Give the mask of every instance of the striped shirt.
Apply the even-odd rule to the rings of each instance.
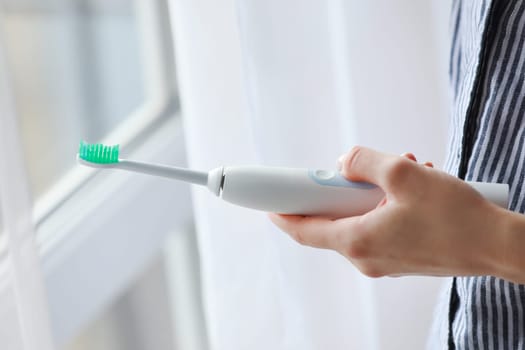
[[[467,180],[489,182],[508,183],[510,187],[509,210],[525,213],[525,188],[523,184],[525,176],[525,62],[525,0],[455,0],[453,4],[451,25],[452,41],[450,61],[450,77],[453,93],[449,147],[449,152],[445,165],[446,171]],[[458,277],[453,279],[444,313],[448,311],[448,317],[441,317],[447,333],[437,349],[525,349],[525,287],[491,276],[476,277]]]

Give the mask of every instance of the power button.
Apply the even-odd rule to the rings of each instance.
[[[335,174],[333,171],[323,170],[316,170],[314,173],[316,177],[322,180],[330,180],[330,179],[334,178]]]
[[[326,170],[320,170],[308,169],[308,176],[315,182],[320,185],[325,186],[331,186],[353,188],[357,189],[370,190],[377,188],[375,185],[363,182],[354,182],[349,180],[345,178],[338,172]]]

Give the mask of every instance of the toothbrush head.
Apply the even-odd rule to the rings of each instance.
[[[97,164],[113,164],[119,162],[119,145],[108,146],[101,144],[90,144],[83,141],[80,141],[78,153],[78,158],[84,161]]]

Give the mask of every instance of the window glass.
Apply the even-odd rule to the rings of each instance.
[[[75,165],[75,155],[80,138],[98,142],[129,117],[131,113],[144,103],[145,97],[139,23],[135,7],[137,2],[125,0],[114,1],[90,0],[61,1],[11,0],[0,5],[0,20],[2,39],[5,46],[16,110],[20,125],[23,146],[32,190],[35,197],[39,197]]]

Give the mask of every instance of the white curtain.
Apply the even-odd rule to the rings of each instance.
[[[32,208],[28,188],[27,178],[23,162],[8,80],[8,73],[5,68],[3,52],[0,42],[0,204],[3,227],[0,248],[0,348],[11,350],[52,350],[52,342],[45,293],[38,252],[36,245],[32,216]]]
[[[238,0],[171,0],[179,83],[189,162],[195,169],[210,169],[218,165],[259,164],[333,169],[337,157],[355,144],[367,145],[393,153],[412,151],[422,160],[432,160],[439,165],[444,155],[447,117],[446,60],[448,2],[441,1],[379,0],[374,1],[344,0]],[[233,206],[214,197],[204,189],[195,188],[193,193],[201,259],[204,303],[211,349],[418,349],[424,346],[432,318],[433,306],[441,279],[413,278],[371,280],[360,275],[352,265],[336,253],[299,246],[273,227],[263,213]]]

